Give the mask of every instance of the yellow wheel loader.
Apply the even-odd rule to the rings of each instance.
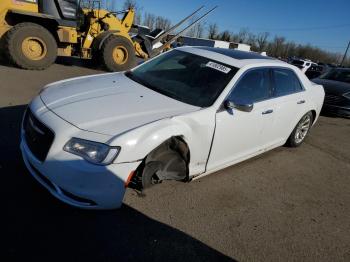
[[[7,58],[9,62],[23,69],[40,70],[47,68],[55,61],[57,56],[74,56],[87,59],[93,59],[110,71],[123,71],[132,68],[136,63],[136,57],[147,59],[158,54],[168,47],[179,35],[172,36],[169,40],[170,32],[174,30],[196,14],[202,7],[197,10],[166,32],[158,29],[151,32],[149,29],[133,24],[135,12],[133,8],[120,12],[111,12],[101,8],[101,1],[53,0],[0,0],[0,52]],[[187,26],[183,32],[211,12],[214,8]],[[124,16],[119,19],[119,15]]]

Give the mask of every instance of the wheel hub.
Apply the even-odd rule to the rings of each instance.
[[[26,57],[31,60],[40,60],[44,58],[46,56],[47,52],[47,47],[45,43],[42,39],[35,37],[28,37],[22,41],[22,51],[25,56]]]
[[[297,129],[295,133],[295,140],[298,144],[302,142],[305,138],[310,128],[311,124],[311,119],[309,115],[305,115],[299,123]]]
[[[123,46],[118,46],[114,48],[113,53],[113,59],[115,62],[116,63],[120,65],[126,63],[128,59],[128,53],[127,49]]]

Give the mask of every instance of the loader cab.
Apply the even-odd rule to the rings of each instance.
[[[77,0],[53,0],[49,1],[45,0],[40,0],[38,1],[39,7],[39,11],[40,13],[49,15],[54,17],[57,19],[66,21],[70,21],[73,26],[76,23],[77,19],[78,8],[78,4]]]

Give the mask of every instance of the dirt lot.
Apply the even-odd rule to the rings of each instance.
[[[350,119],[321,117],[303,146],[296,149],[280,148],[202,179],[186,184],[173,182],[165,183],[149,191],[145,197],[140,197],[133,190],[128,190],[123,207],[114,211],[85,211],[72,208],[60,203],[34,181],[23,165],[19,150],[19,130],[21,117],[26,105],[46,83],[70,77],[101,72],[80,66],[73,66],[63,61],[42,72],[30,72],[0,65],[0,163],[2,206],[1,218],[2,224],[0,261],[136,261],[296,261],[350,261]]]

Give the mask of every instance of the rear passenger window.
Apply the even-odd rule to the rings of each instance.
[[[286,69],[273,69],[273,75],[275,86],[275,96],[281,96],[294,93],[303,90],[303,88],[298,78],[293,71]]]
[[[266,99],[270,97],[270,80],[269,73],[268,69],[253,69],[255,70],[248,71],[242,78],[234,88],[230,94],[229,99],[234,102],[257,102]]]

